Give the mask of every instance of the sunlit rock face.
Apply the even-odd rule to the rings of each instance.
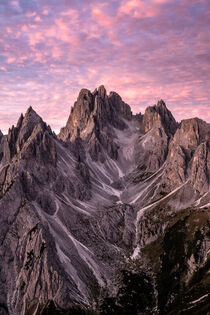
[[[157,105],[147,108],[144,115],[133,115],[130,108],[115,91],[108,95],[103,85],[93,92],[82,88],[72,109],[66,125],[57,137],[37,113],[30,107],[25,115],[21,115],[16,126],[9,129],[8,135],[0,134],[0,250],[1,255],[0,270],[0,314],[65,314],[69,313],[124,314],[180,314],[186,311],[196,314],[206,314],[209,307],[209,258],[210,236],[209,232],[210,198],[209,186],[210,176],[210,125],[197,118],[185,120],[178,124],[164,102],[160,100]]]
[[[165,131],[168,136],[169,136],[174,134],[177,128],[177,124],[173,116],[169,110],[168,110],[164,101],[160,100],[156,105],[147,108],[144,115],[143,122],[144,127],[145,131],[146,132],[153,128],[155,127],[153,126],[165,128],[164,129]]]
[[[94,132],[97,124],[100,125],[97,127],[103,127],[107,125],[107,123],[121,129],[125,128],[126,126],[122,119],[130,120],[132,116],[131,108],[127,104],[123,102],[120,96],[116,92],[112,92],[108,96],[104,87],[105,86],[101,86],[92,93],[86,89],[82,89],[79,94],[78,98],[71,110],[71,113],[67,122],[66,127],[62,128],[60,133],[59,138],[66,141],[67,139],[74,140],[77,135],[79,130],[81,138],[85,138],[89,135]]]
[[[175,134],[169,146],[168,166],[166,169],[166,171],[170,180],[171,184],[175,185],[184,183],[188,179],[196,190],[200,192],[207,192],[209,188],[209,153],[210,133],[210,129],[209,124],[197,118],[192,119],[183,120],[180,125]]]

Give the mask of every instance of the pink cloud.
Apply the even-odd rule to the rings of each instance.
[[[108,4],[107,3],[103,3],[97,7],[92,8],[92,9],[91,13],[94,20],[103,28],[107,35],[107,36],[111,43],[117,46],[120,46],[120,41],[115,33],[116,25],[118,17],[107,14],[105,10]],[[99,29],[98,25],[96,24],[94,28],[89,26],[88,31],[88,38],[99,38],[104,35],[102,35],[102,29]]]
[[[35,16],[36,14],[36,12],[27,12],[25,16],[28,18],[31,18]]]
[[[88,40],[89,39],[94,39],[101,38],[101,33],[98,28],[98,25],[96,24],[95,24],[88,25],[88,28],[86,30]]]
[[[209,121],[210,119],[210,106],[202,105],[204,106],[198,107],[192,106],[188,106],[188,110],[186,112],[186,109],[182,106],[173,105],[172,109],[173,113],[177,119],[179,121],[185,119],[193,118],[194,117],[198,117],[206,121]]]
[[[49,10],[46,9],[42,11],[42,15],[48,15],[49,14]]]
[[[38,22],[42,21],[41,20],[40,16],[36,16],[34,19],[34,21]]]
[[[64,22],[62,18],[57,18],[56,20],[55,18],[55,23],[58,27],[59,29],[65,32],[67,32],[69,29],[68,23]]]
[[[63,54],[63,53],[59,47],[58,46],[54,46],[52,50],[52,57],[56,59],[59,59]]]
[[[12,32],[12,31],[11,27],[7,27],[6,29],[7,33],[11,34]]]
[[[27,25],[23,25],[21,29],[22,29],[23,32],[26,32],[28,30],[28,26]]]
[[[26,81],[26,86],[33,86],[37,83],[34,81],[28,81],[27,83]]]
[[[30,45],[33,46],[37,44],[38,43],[39,43],[44,40],[44,36],[43,32],[39,31],[35,31],[37,32],[29,32],[27,33],[29,40]]]
[[[35,62],[37,62],[44,63],[45,61],[45,56],[40,52],[36,52],[33,57]]]
[[[93,17],[97,19],[97,22],[103,26],[108,27],[108,28],[113,24],[113,20],[108,16],[107,16],[103,13],[101,9],[97,8],[93,8],[95,9],[92,9],[92,13]]]
[[[61,12],[60,16],[61,15],[63,17],[68,16],[66,17],[71,17],[74,21],[74,22],[78,20],[79,16],[79,14],[78,10],[72,9],[71,9]]]
[[[13,57],[9,57],[7,60],[7,63],[10,64],[15,62],[16,60],[17,59]]]
[[[19,6],[19,1],[12,1],[9,3],[13,6]]]
[[[158,12],[158,7],[154,6],[150,1],[136,0],[123,0],[118,12],[119,15],[129,15],[135,18],[148,18],[156,16]]]
[[[153,3],[158,4],[166,4],[172,2],[172,0],[153,0]]]
[[[59,40],[72,45],[77,46],[80,44],[80,40],[77,33],[75,35],[74,32],[74,28],[73,30],[74,25],[75,25],[73,20],[72,19],[70,24],[68,19],[67,20],[62,17],[58,17],[60,18],[56,18],[54,22],[51,26],[46,28],[44,34],[43,32],[43,37],[44,39],[49,41],[51,38],[53,43],[53,47],[55,43],[55,39]],[[59,55],[61,55],[60,50],[57,46],[55,49],[57,53],[57,57],[59,52]],[[75,14],[74,16],[75,20],[77,17],[77,13],[70,12],[72,13],[70,14]]]
[[[209,3],[205,1],[188,0],[179,1],[171,0],[133,0],[87,1],[83,3],[76,1],[54,1],[52,6],[51,1],[34,1],[19,1],[24,14],[20,14],[17,9],[10,6],[11,2],[3,1],[1,5],[5,7],[5,15],[1,17],[0,43],[1,47],[0,105],[2,114],[4,107],[18,115],[9,117],[5,112],[4,124],[8,126],[16,123],[16,119],[21,111],[24,113],[30,103],[54,129],[58,129],[65,124],[70,110],[70,106],[74,104],[80,89],[84,87],[94,90],[97,86],[104,84],[108,91],[114,90],[120,94],[126,102],[130,104],[134,112],[144,111],[147,106],[156,103],[159,98],[163,98],[170,109],[178,120],[195,115],[210,121],[209,84],[210,63],[209,52],[210,35],[209,28]]]
[[[5,71],[6,73],[7,70],[5,66],[0,66],[0,71]]]

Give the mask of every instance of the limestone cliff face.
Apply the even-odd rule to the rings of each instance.
[[[147,108],[144,115],[143,122],[145,132],[147,132],[151,129],[155,127],[154,126],[158,128],[163,127],[167,135],[169,136],[174,134],[177,128],[177,124],[173,116],[169,110],[168,110],[164,101],[160,100],[156,105]]]
[[[108,96],[104,87],[105,86],[101,86],[92,93],[86,89],[82,89],[79,94],[78,98],[73,107],[70,114],[69,118],[65,127],[61,129],[59,136],[63,141],[69,139],[74,140],[77,135],[79,131],[81,137],[85,138],[95,130],[97,124],[102,128],[108,124],[117,128],[124,128],[125,124],[121,118],[129,120],[131,119],[132,115],[130,108],[127,104],[123,102],[120,96],[116,92],[112,92]]]
[[[159,100],[157,104],[151,107],[146,108],[145,113],[143,116],[142,125],[145,135],[142,139],[141,144],[141,148],[139,159],[139,165],[146,166],[147,172],[154,172],[158,170],[162,166],[166,159],[168,152],[168,145],[170,140],[173,136],[178,126],[173,116],[166,106],[163,100]]]
[[[193,118],[193,119],[182,120],[180,127],[177,131],[174,137],[174,142],[178,143],[184,147],[189,148],[193,148],[198,146],[201,142],[208,141],[210,140],[210,129],[209,124],[202,120],[197,118]]]
[[[156,124],[155,126],[148,131],[142,138],[140,144],[141,151],[140,149],[140,151],[138,160],[140,165],[145,166],[148,172],[154,172],[156,171],[162,166],[166,159],[168,151],[168,148],[169,138],[165,131],[165,130],[161,124],[158,128]]]
[[[195,189],[200,192],[207,192],[209,188],[210,178],[210,142],[202,142],[196,149],[193,155],[192,160],[192,164],[191,169],[189,173],[190,179]]]
[[[167,160],[167,165],[166,172],[169,179],[171,183],[174,183],[174,185],[179,185],[185,182],[185,180],[189,179],[196,190],[200,192],[208,191],[209,187],[209,170],[208,166],[209,162],[209,150],[210,128],[209,124],[199,119],[196,118],[182,121],[180,126],[177,130],[169,146],[169,154]]]
[[[82,161],[77,164],[76,157],[72,157],[75,171],[71,173],[71,179],[67,174],[63,175],[64,169],[57,163],[62,164],[60,146],[50,129],[30,107],[25,116],[21,118],[22,123],[11,129],[5,140],[8,144],[9,152],[6,166],[2,161],[0,173],[1,186],[0,191],[0,215],[1,241],[0,252],[2,257],[1,262],[0,274],[1,288],[0,292],[1,306],[0,311],[11,314],[39,314],[47,302],[51,300],[61,307],[73,307],[80,299],[81,306],[84,302],[76,284],[65,270],[59,258],[59,248],[54,239],[52,229],[47,222],[49,218],[58,212],[58,201],[54,198],[58,194],[65,194],[81,201],[90,198],[89,185],[83,179],[88,176]],[[95,286],[95,279],[87,269],[88,278]],[[85,294],[90,298],[94,295],[88,287]],[[57,227],[56,233],[61,233]],[[59,151],[59,162],[57,151]]]
[[[57,137],[37,113],[30,106],[25,115],[21,115],[16,126],[9,129],[8,135],[0,135],[0,314],[23,315],[79,313],[98,312],[104,314],[140,314],[178,314],[187,309],[200,312],[208,308],[209,281],[208,274],[210,240],[209,236],[210,194],[209,190],[210,170],[210,125],[197,118],[185,120],[178,125],[162,100],[152,107],[147,108],[144,115],[132,115],[131,109],[115,91],[107,95],[105,88],[101,86],[92,93],[86,89],[81,90],[65,126]]]
[[[62,128],[59,136],[60,136],[61,139],[65,140],[73,138],[74,139],[77,135],[78,129],[82,131],[83,130],[88,127],[92,130],[91,123],[89,123],[89,122],[92,111],[93,113],[94,105],[94,98],[90,91],[86,89],[82,89],[79,94],[78,98],[71,110],[71,113],[67,122],[66,127]]]
[[[123,102],[121,98],[116,92],[112,92],[108,96],[104,87],[105,86],[101,86],[92,93],[86,89],[82,89],[79,94],[77,101],[71,111],[66,127],[62,128],[58,137],[64,141],[68,140],[73,141],[79,136],[83,141],[89,141],[90,146],[89,151],[92,159],[96,161],[99,160],[102,162],[106,159],[102,151],[107,151],[110,157],[117,159],[118,151],[118,147],[114,140],[112,128],[122,129],[126,128],[126,124],[123,119],[130,121],[132,117],[132,113],[129,106]]]
[[[2,132],[1,131],[0,129],[0,163],[2,161],[4,153],[4,140],[5,138]]]

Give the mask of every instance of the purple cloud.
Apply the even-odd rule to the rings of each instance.
[[[175,116],[177,120],[194,116],[198,116],[210,122],[210,105],[209,100],[210,78],[210,31],[209,27],[210,5],[208,0],[185,0],[181,1],[171,0],[129,0],[95,1],[35,0],[31,1],[23,0],[6,1],[2,0],[0,6],[0,102],[1,112],[0,129],[6,132],[9,127],[16,122],[20,113],[25,111],[31,104],[53,129],[57,130],[64,125],[74,102],[80,89],[86,87],[92,90],[98,85],[103,84],[110,90],[115,90],[131,105],[134,112],[144,111],[145,107],[154,104],[159,98],[163,98]]]

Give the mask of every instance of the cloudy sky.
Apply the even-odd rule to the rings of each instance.
[[[177,120],[197,116],[210,122],[210,0],[111,0],[107,1],[81,0],[0,0],[0,129],[6,132],[11,125],[16,123],[21,112],[25,112],[30,105],[35,109],[54,130],[58,130],[66,123],[71,107],[76,99],[80,89],[84,87],[93,90],[99,85],[104,84],[108,91],[114,90],[120,94],[127,103],[131,105],[133,112],[144,112],[145,107],[154,104],[162,97]]]

